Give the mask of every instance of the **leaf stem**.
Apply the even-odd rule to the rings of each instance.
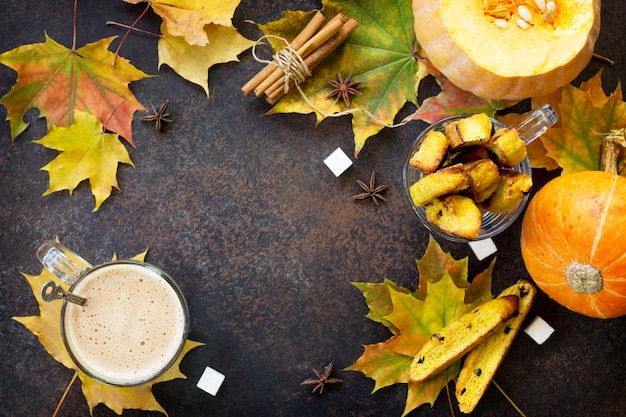
[[[522,417],[526,417],[526,416],[521,410],[496,382],[495,380],[492,380],[492,382],[496,387],[508,401],[513,407]]]
[[[161,38],[163,37],[163,35],[149,31],[141,29],[124,24],[113,21],[107,21],[106,24],[108,25],[112,25],[121,27],[132,30],[138,32],[156,37]]]
[[[105,124],[103,124],[103,130],[106,130],[107,128],[107,127],[111,121],[111,120],[119,108],[123,105],[126,100],[123,97],[122,100],[115,108],[107,120]]]
[[[594,53],[591,55],[595,58],[605,62],[612,66],[616,63],[615,62],[609,58],[595,53]]]
[[[129,34],[134,28],[136,24],[140,21],[147,12],[151,6],[151,2],[148,2],[145,9],[143,11],[132,24],[128,29],[124,35],[118,46],[118,47],[115,52],[112,65],[112,68],[115,68],[116,60],[119,54],[119,52],[123,44],[127,38]]]
[[[56,417],[71,387],[75,381],[78,375],[78,372],[75,372],[65,391],[62,396],[52,416],[52,417]]]
[[[446,392],[451,415],[453,417],[455,417],[455,414],[452,402],[449,385],[450,385],[449,381],[447,384],[446,382]],[[445,371],[445,377],[447,381],[447,367]]]
[[[71,51],[75,51],[76,47],[77,33],[77,6],[78,0],[74,0],[73,20],[73,38]]]

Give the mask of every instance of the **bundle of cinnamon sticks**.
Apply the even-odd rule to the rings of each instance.
[[[325,24],[325,18],[322,13],[318,11],[306,26],[288,45],[298,54],[304,64],[310,71],[342,44],[359,24],[353,19],[349,19],[340,13]],[[265,97],[266,101],[272,105],[279,101],[294,84],[294,77],[287,77],[283,68],[275,60],[264,68],[241,88],[246,96],[253,92],[258,97]]]

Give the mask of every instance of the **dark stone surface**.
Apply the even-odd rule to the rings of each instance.
[[[31,142],[45,134],[45,122],[29,112],[30,129],[11,143],[8,121],[0,123],[0,416],[51,416],[73,373],[51,359],[35,337],[11,317],[38,315],[38,307],[22,274],[37,274],[42,270],[34,255],[38,242],[55,236],[95,264],[110,259],[114,252],[123,259],[149,248],[147,260],[170,272],[181,284],[191,310],[191,339],[207,344],[188,353],[180,368],[189,378],[158,384],[153,392],[170,416],[401,416],[407,387],[393,386],[372,394],[373,382],[359,373],[342,371],[362,354],[362,345],[387,339],[386,329],[364,318],[368,307],[351,281],[381,282],[385,277],[413,289],[417,278],[415,259],[422,256],[429,238],[425,228],[420,225],[403,197],[401,167],[409,145],[426,124],[417,121],[397,130],[386,129],[370,139],[353,167],[336,179],[321,161],[339,145],[350,155],[353,145],[349,118],[327,120],[316,127],[312,115],[261,116],[269,107],[260,100],[244,97],[238,89],[260,68],[247,51],[240,61],[210,68],[210,97],[165,66],[158,70],[155,38],[133,34],[121,51],[137,68],[160,76],[131,85],[141,103],[158,105],[167,97],[175,121],[158,137],[153,126],[134,118],[135,149],[129,150],[136,167],[121,166],[118,177],[121,188],[94,213],[91,192],[85,182],[69,197],[67,191],[41,197],[48,186],[47,173],[40,170],[55,154]],[[625,319],[599,321],[572,313],[540,294],[531,314],[543,317],[557,332],[541,347],[520,333],[495,379],[529,416],[625,416],[626,341],[624,335]],[[63,45],[72,45],[72,1],[4,0],[0,20],[0,52],[44,40],[44,32]],[[603,1],[603,25],[596,52],[616,61],[612,68],[594,60],[580,77],[586,80],[603,66],[606,89],[612,91],[625,74],[624,5],[621,0]],[[104,23],[108,20],[131,23],[145,6],[88,0],[78,3],[78,46],[123,32]],[[263,23],[280,18],[287,9],[309,10],[321,6],[317,1],[243,1],[237,9],[234,24],[250,40],[261,36],[251,21]],[[526,275],[519,251],[520,219],[510,230],[494,239],[498,248],[493,291],[497,292]],[[377,207],[370,202],[352,202],[349,197],[359,191],[355,179],[367,180],[374,169],[380,182],[390,185],[387,203]],[[331,360],[344,384],[328,387],[321,396],[298,384]],[[475,416],[514,416],[516,412],[492,385],[475,412]],[[227,375],[224,384],[215,398],[194,387],[207,364]],[[88,416],[89,410],[77,383],[69,392],[59,416]],[[470,275],[483,271],[491,259],[478,262],[466,245],[440,242],[456,257],[470,256]],[[422,406],[410,415],[419,416],[451,415],[443,392],[433,408]],[[15,82],[15,72],[0,66],[0,95],[6,94]],[[149,13],[140,27],[158,31],[159,19]],[[99,404],[93,416],[114,416],[114,412]],[[555,174],[536,171],[537,185]],[[126,410],[125,416],[161,414]],[[0,107],[0,121],[6,117],[6,108]]]

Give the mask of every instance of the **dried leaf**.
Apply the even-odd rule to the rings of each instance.
[[[119,134],[133,146],[132,123],[134,111],[145,109],[137,100],[128,87],[130,82],[149,77],[121,57],[117,58],[115,68],[111,68],[115,54],[107,50],[114,37],[106,38],[84,46],[74,51],[66,48],[53,40],[46,35],[44,43],[25,45],[0,54],[0,63],[8,66],[18,72],[17,83],[0,101],[7,109],[13,140],[29,126],[24,120],[25,113],[32,108],[37,108],[50,126],[54,125],[66,127],[72,124],[75,110],[92,113],[108,130]]]
[[[458,114],[486,113],[491,117],[495,116],[496,111],[508,107],[515,102],[500,100],[495,101],[483,99],[469,92],[460,89],[453,84],[426,59],[420,60],[428,70],[435,78],[441,88],[441,92],[435,96],[425,99],[416,113],[415,118],[423,120],[429,123],[433,123],[445,117]]]
[[[347,369],[361,372],[375,381],[374,391],[384,387],[399,383],[408,383],[408,391],[404,415],[421,405],[427,403],[433,404],[440,392],[450,380],[456,378],[460,369],[460,363],[455,363],[445,371],[421,384],[412,383],[409,379],[409,368],[414,356],[420,348],[433,334],[476,306],[493,297],[491,293],[491,274],[493,262],[487,270],[475,277],[471,284],[467,282],[467,264],[466,260],[460,262],[455,260],[441,250],[435,239],[431,238],[425,256],[417,262],[420,273],[420,281],[428,281],[428,287],[420,285],[426,293],[423,299],[418,298],[419,292],[413,292],[397,286],[388,280],[381,284],[354,283],[364,294],[370,310],[368,317],[388,327],[394,335],[384,342],[365,346],[364,352],[358,360]]]
[[[164,374],[149,383],[138,386],[130,387],[116,387],[100,383],[79,371],[79,377],[82,382],[82,391],[89,405],[90,411],[93,411],[96,405],[102,403],[112,410],[121,415],[124,409],[137,409],[158,411],[167,415],[167,413],[158,402],[152,393],[151,389],[154,384],[167,381],[174,379],[186,379],[186,376],[180,372],[179,367],[180,363],[184,357],[190,350],[203,344],[198,342],[187,340],[179,358]]]
[[[449,253],[443,252],[432,236],[429,236],[429,244],[422,258],[416,262],[420,278],[416,296],[422,300],[426,297],[428,282],[436,282],[443,277],[442,271],[447,271],[453,281],[459,288],[463,288],[469,285],[467,281],[468,257],[456,261]]]
[[[189,45],[183,37],[171,35],[167,30],[167,26],[164,22],[161,27],[162,36],[158,43],[159,66],[166,64],[182,77],[198,85],[202,86],[209,97],[208,76],[208,69],[214,65],[231,61],[238,61],[237,55],[251,47],[254,43],[239,34],[235,28],[216,24],[208,24],[205,28],[206,37],[210,40],[206,46]]]
[[[78,184],[84,180],[88,179],[95,199],[95,212],[110,195],[113,187],[119,188],[116,177],[118,164],[123,163],[133,165],[128,153],[116,134],[105,133],[102,124],[89,113],[76,111],[73,118],[74,122],[70,127],[53,127],[47,135],[34,142],[51,149],[60,151],[59,155],[42,169],[49,172],[50,186],[44,196],[60,190],[68,190],[71,194]]]
[[[588,170],[599,170],[602,138],[613,129],[623,129],[626,125],[626,104],[623,100],[621,84],[617,84],[615,91],[608,96],[604,93],[601,81],[601,71],[578,88],[572,85],[563,87],[547,97],[533,99],[533,107],[538,106],[546,102],[557,103],[560,123],[557,127],[550,129],[539,138],[547,150],[547,156],[555,160],[562,169],[562,174],[571,173]],[[622,166],[626,161],[626,156],[622,155],[621,160]]]
[[[183,37],[188,44],[192,45],[203,46],[208,44],[212,41],[205,31],[205,26],[212,23],[227,26],[232,26],[232,18],[235,11],[241,0],[123,0],[128,3],[135,4],[145,2],[149,2],[154,12],[162,18],[167,28],[167,32],[173,36]]]
[[[61,285],[67,290],[69,286],[58,281],[52,273],[43,267],[42,273],[38,276],[22,274],[28,281],[39,306],[40,316],[14,317],[12,318],[21,323],[39,338],[40,343],[53,358],[68,368],[76,370],[82,382],[82,389],[91,412],[97,404],[102,403],[118,414],[122,414],[123,409],[137,409],[158,411],[167,414],[156,400],[151,391],[151,386],[157,383],[179,378],[186,378],[179,370],[179,363],[188,351],[203,344],[187,340],[182,353],[174,365],[162,375],[149,383],[134,387],[116,387],[103,384],[89,377],[77,368],[66,351],[62,341],[59,323],[62,303],[58,302],[44,302],[41,297],[41,289],[48,281],[53,280]],[[148,251],[144,251],[131,259],[143,261]]]

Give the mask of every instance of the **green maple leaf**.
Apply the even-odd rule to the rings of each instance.
[[[386,279],[384,283],[354,283],[362,292],[370,309],[367,317],[386,326],[394,335],[382,343],[366,345],[360,358],[346,369],[361,372],[375,381],[374,392],[380,388],[396,384],[408,384],[408,389],[404,415],[421,405],[428,403],[432,405],[443,388],[458,375],[460,368],[459,362],[452,365],[443,372],[423,383],[417,384],[409,381],[409,368],[414,356],[425,342],[435,333],[478,305],[492,298],[491,285],[493,262],[489,268],[474,278],[470,284],[467,280],[467,260],[457,261],[442,251],[436,240],[431,237],[427,250],[423,258],[418,261],[420,272],[420,282],[427,281],[429,286],[419,284],[422,291],[412,292],[398,286]]]
[[[356,157],[368,138],[376,134],[387,124],[392,124],[397,113],[408,101],[417,105],[416,86],[418,82],[418,62],[415,55],[415,39],[411,2],[397,0],[387,0],[372,2],[337,0],[323,1],[325,17],[330,18],[340,12],[358,22],[358,26],[343,45],[313,69],[313,74],[301,84],[303,92],[314,107],[329,115],[352,109],[363,109],[375,116],[375,120],[363,111],[352,112],[352,125],[355,146],[354,153]],[[259,27],[267,35],[277,35],[289,40],[294,38],[315,13],[288,12],[285,18]],[[327,80],[336,80],[340,72],[345,79],[352,72],[352,81],[366,81],[360,89],[364,94],[351,96],[352,105],[347,109],[342,101],[326,98],[332,89]],[[327,117],[310,106],[294,88],[274,106],[270,113],[315,113],[318,122]],[[282,48],[284,44],[274,43],[275,47]]]
[[[44,43],[25,45],[0,54],[0,62],[18,72],[17,83],[0,101],[7,109],[7,118],[10,123],[12,141],[29,126],[24,120],[25,113],[32,108],[37,108],[41,116],[46,118],[48,127],[54,125],[67,127],[73,123],[74,109],[92,113],[108,130],[118,133],[133,146],[132,131],[132,120],[135,110],[146,110],[137,100],[128,87],[129,82],[149,77],[119,56],[113,69],[114,54],[107,49],[114,37],[106,38],[74,50],[66,48],[46,35]]]
[[[118,163],[133,164],[125,147],[118,139],[118,135],[104,132],[102,124],[92,115],[85,112],[75,111],[74,118],[74,124],[68,127],[52,127],[51,131],[44,137],[33,142],[61,152],[55,159],[41,169],[49,172],[50,186],[43,196],[62,190],[69,190],[70,196],[81,181],[88,179],[96,202],[94,212],[98,209],[104,200],[110,196],[113,187],[119,188],[116,178]]]
[[[403,291],[407,292],[409,291],[394,284],[392,281],[385,279],[384,283],[364,283],[354,282],[353,285],[360,289],[366,299],[366,302],[370,310],[366,316],[373,321],[382,323],[391,330],[395,336],[401,332],[390,322],[384,317],[392,312],[393,308],[389,291],[391,289],[402,292]]]
[[[624,102],[620,82],[612,94],[606,97],[601,82],[601,71],[578,88],[568,85],[558,90],[548,97],[543,97],[539,100],[533,100],[533,107],[536,102],[546,101],[558,103],[559,127],[549,129],[540,138],[547,151],[547,156],[555,160],[562,169],[563,174],[600,169],[600,156],[603,137],[614,129],[622,129],[626,124],[626,103]],[[622,154],[621,165],[626,164],[626,156]]]

